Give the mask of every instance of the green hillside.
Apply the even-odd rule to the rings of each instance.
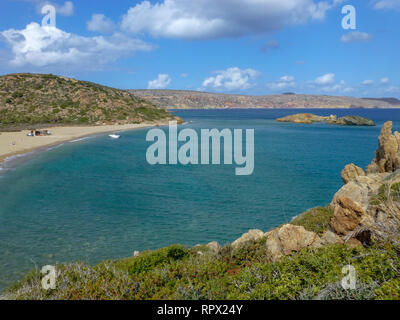
[[[37,126],[70,124],[71,125],[87,125],[120,124],[149,122],[166,119],[173,118],[171,114],[164,110],[157,107],[153,104],[126,91],[107,87],[93,83],[47,74],[13,74],[0,77],[0,130],[28,128],[33,125]]]

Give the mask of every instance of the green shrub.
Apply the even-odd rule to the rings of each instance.
[[[123,270],[127,270],[131,274],[139,274],[153,270],[156,267],[176,261],[184,258],[188,256],[189,250],[180,245],[172,245],[172,246],[165,248],[153,251],[146,251],[142,253],[137,257],[122,260],[115,265]]]
[[[376,295],[377,293],[376,299],[381,300],[400,300],[400,280],[399,278],[395,278],[388,281],[384,282],[380,288],[376,289]]]
[[[225,246],[218,255],[207,253],[199,254],[195,249],[189,250],[179,245],[172,246],[158,250],[144,252],[135,258],[105,262],[93,267],[80,263],[76,263],[58,266],[59,276],[56,289],[45,292],[41,290],[39,272],[32,272],[8,291],[7,295],[12,298],[27,299],[209,299],[213,300],[230,299],[246,300],[251,299],[399,299],[400,260],[399,251],[391,245],[369,248],[360,247],[352,248],[342,245],[336,245],[315,249],[307,249],[291,256],[285,257],[276,262],[271,262],[265,252],[265,242],[250,242],[237,252],[232,251],[230,246]],[[350,264],[356,269],[357,281],[355,290],[344,290],[339,283],[343,277],[342,267]]]
[[[322,235],[324,231],[330,229],[330,222],[333,216],[333,209],[329,206],[324,207],[320,207],[314,208],[300,215],[293,220],[291,224],[299,226],[303,226],[306,230],[315,232],[316,234]]]

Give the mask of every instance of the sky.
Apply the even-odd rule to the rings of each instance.
[[[0,0],[0,74],[27,72],[38,73],[50,73],[94,82],[121,89],[163,89],[194,90],[223,93],[261,95],[287,92],[365,97],[400,97],[400,0],[156,0],[152,1],[134,0],[77,0],[73,1],[15,0]]]

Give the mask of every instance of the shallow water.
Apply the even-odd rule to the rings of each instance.
[[[65,144],[44,153],[30,155],[29,161],[20,162],[0,175],[0,291],[34,267],[81,259],[93,264],[105,259],[131,256],[134,250],[154,249],[174,243],[189,245],[214,241],[225,243],[232,241],[251,228],[257,228],[265,231],[291,219],[295,215],[311,207],[327,204],[342,184],[340,172],[346,164],[352,162],[363,167],[370,163],[375,151],[380,128],[385,120],[394,120],[396,129],[400,124],[400,110],[371,110],[356,109],[352,110],[311,110],[319,115],[340,114],[356,114],[376,120],[378,127],[341,127],[322,124],[306,125],[274,122],[275,118],[304,110],[214,110],[178,111],[175,113],[190,122],[186,127],[197,129],[206,128],[255,128],[255,170],[252,176],[235,176],[235,166],[183,166],[179,165],[151,166],[147,164],[145,156],[149,143],[144,140],[148,129],[122,133],[121,140],[112,140],[106,135]]]

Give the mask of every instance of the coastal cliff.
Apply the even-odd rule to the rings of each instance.
[[[289,222],[269,231],[251,230],[230,244],[222,246],[215,242],[190,248],[176,245],[154,251],[136,252],[129,258],[105,262],[93,267],[83,263],[72,263],[57,266],[57,289],[45,291],[41,287],[41,275],[39,271],[33,271],[9,289],[3,298],[10,299],[400,299],[400,132],[392,133],[392,123],[388,122],[383,126],[379,139],[379,145],[372,163],[364,170],[354,164],[347,165],[342,172],[343,186],[334,196],[330,204],[325,207],[314,208],[295,217]],[[353,266],[357,276],[355,290],[345,290],[341,284],[343,266]]]

